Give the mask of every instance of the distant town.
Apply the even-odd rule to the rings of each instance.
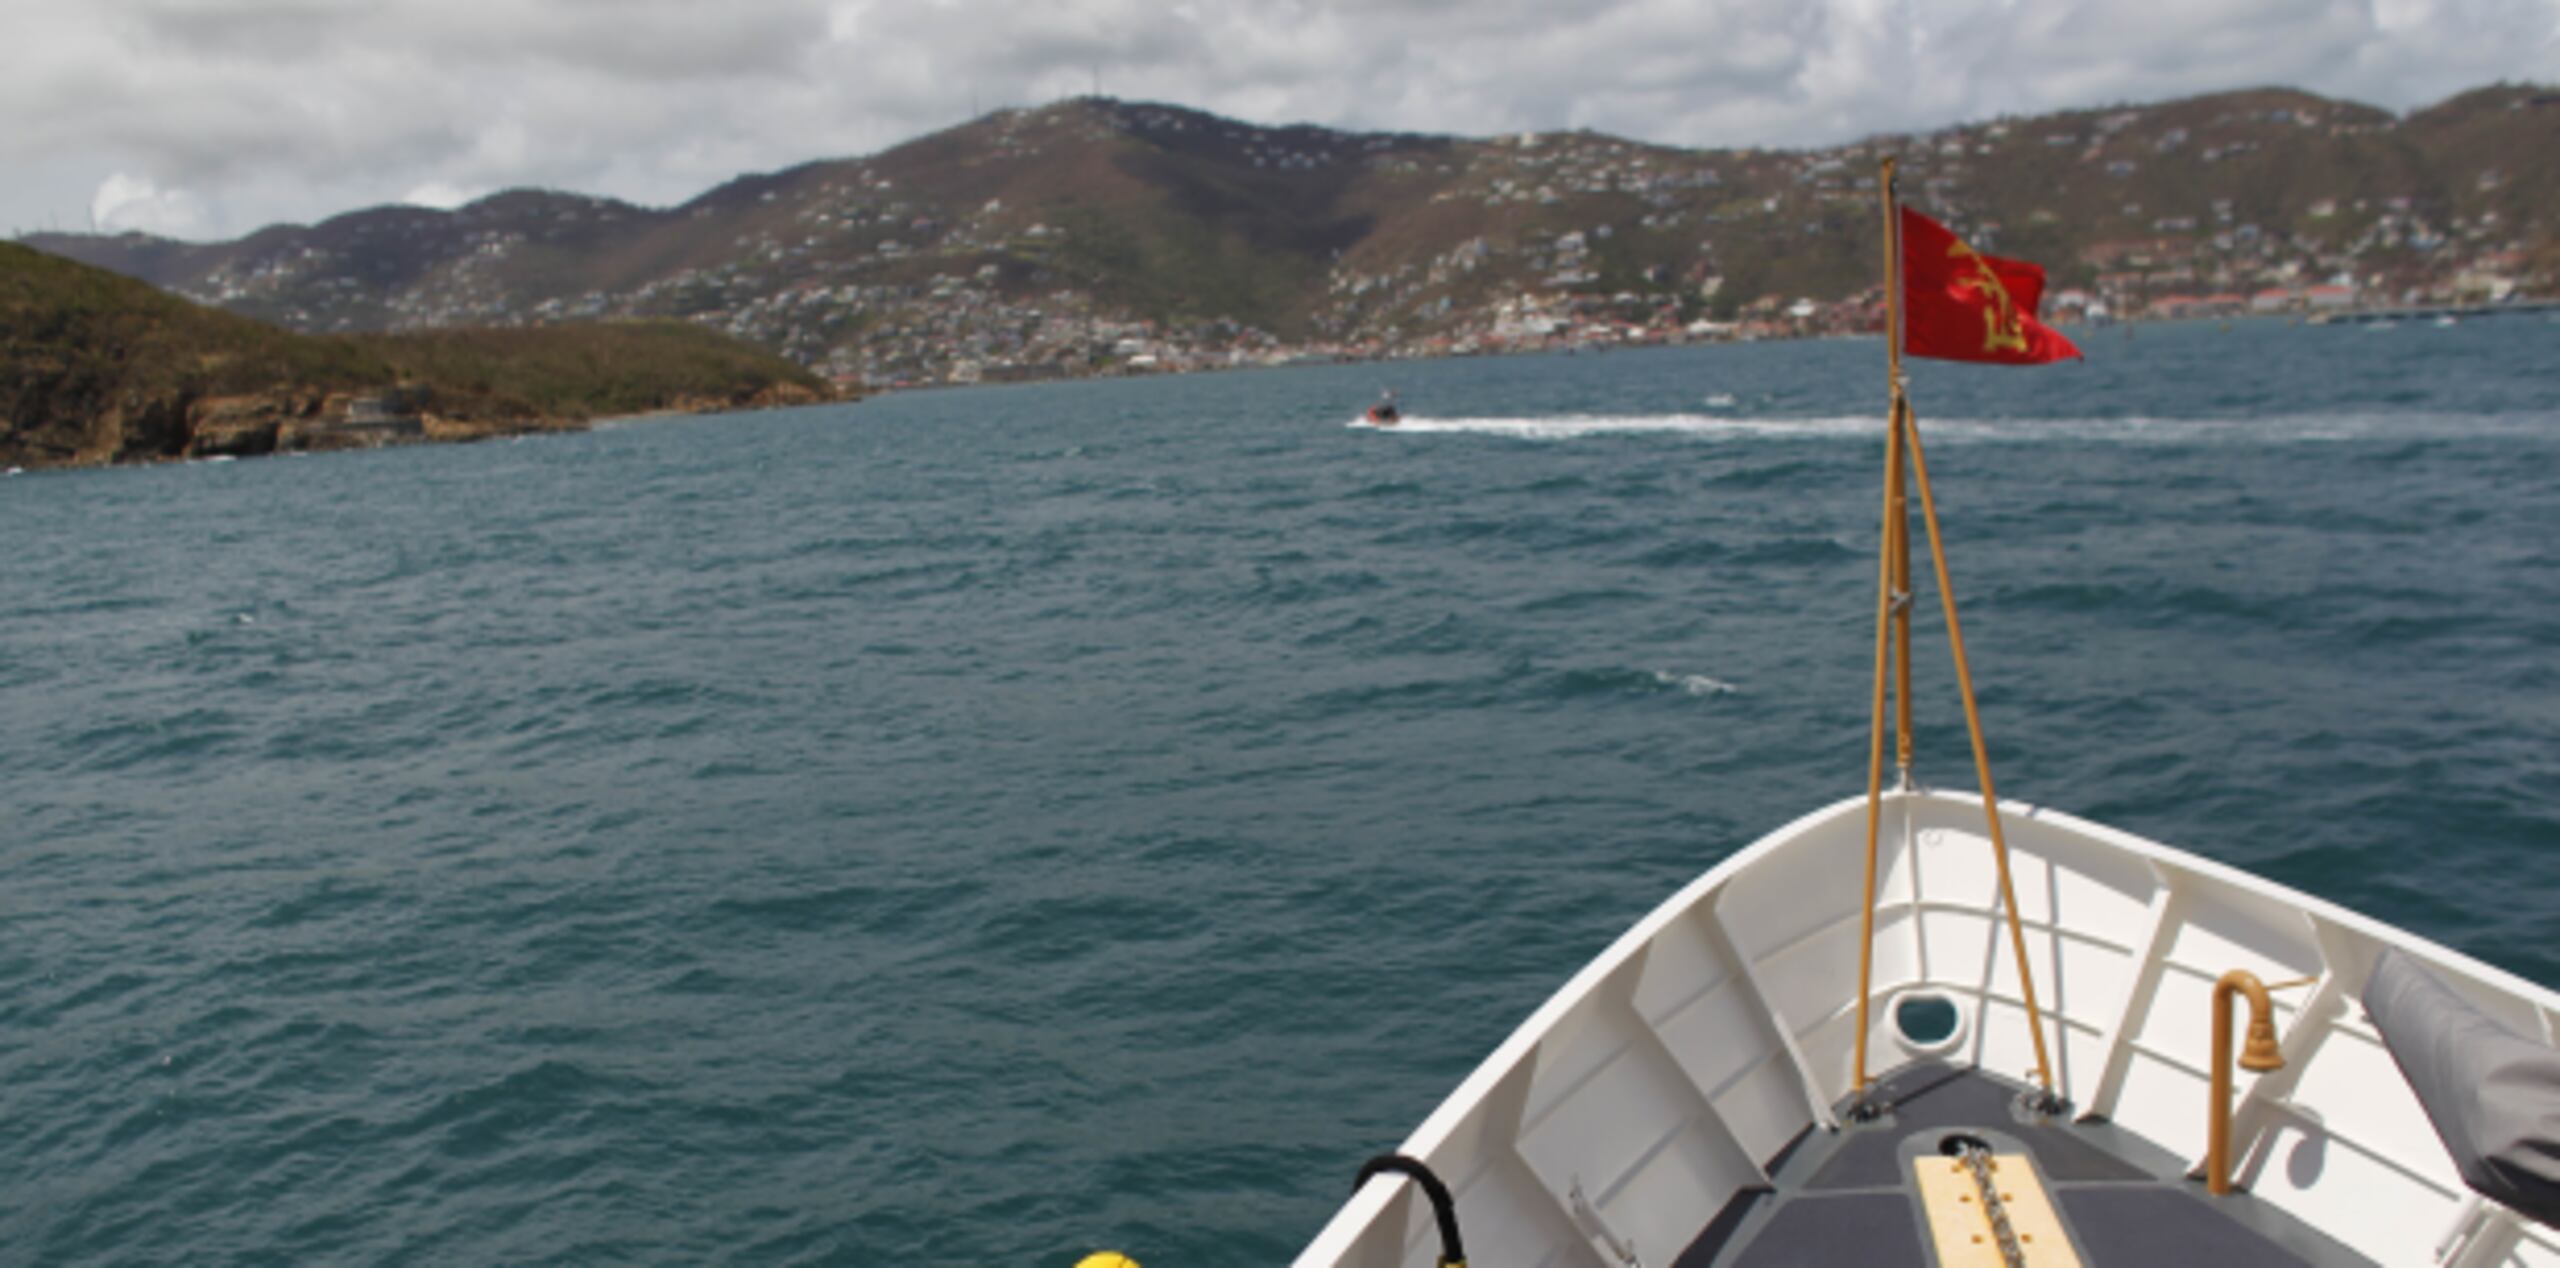
[[[2061,323],[2273,317],[2322,320],[2383,310],[2523,305],[2560,290],[2560,100],[2536,88],[2485,88],[2409,117],[2279,89],[1981,124],[1814,151],[1687,151],[1581,132],[1466,139],[1255,126],[1174,107],[1086,99],[997,114],[880,155],[742,179],[673,210],[521,190],[449,212],[390,207],[203,248],[146,239],[57,237],[36,244],[305,332],[677,317],[772,350],[850,389],[1188,371],[1238,366],[1837,335],[1881,329],[1878,160],[1896,157],[1903,199],[1945,219],[1978,247],[2047,266],[2046,317]]]

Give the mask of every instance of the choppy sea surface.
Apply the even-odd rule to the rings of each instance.
[[[638,423],[518,443],[10,477],[0,498],[0,1260],[67,1263],[1069,1263],[1105,1246],[1159,1268],[1284,1262],[1344,1197],[1359,1160],[1396,1142],[1530,1009],[1647,908],[1761,832],[1863,787],[1882,404],[1881,344],[1852,341],[1354,367],[912,394],[801,412]],[[2444,328],[2148,327],[2083,332],[2087,363],[2033,371],[1914,364],[1913,385],[2002,793],[2107,821],[2325,896],[2546,984],[2560,985],[2560,323],[2512,317]],[[1924,621],[1921,775],[1951,787],[1973,780],[1941,637]],[[1388,384],[1415,417],[1393,432],[1347,425]]]

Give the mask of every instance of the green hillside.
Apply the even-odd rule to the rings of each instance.
[[[521,405],[536,415],[576,421],[673,409],[828,399],[828,386],[806,370],[729,337],[671,320],[635,320],[524,328],[475,328],[347,336],[327,340],[390,365],[402,382],[435,385],[440,391]]]
[[[575,426],[595,417],[664,409],[825,399],[828,389],[806,371],[737,341],[680,322],[595,323],[528,330],[457,330],[408,335],[306,336],[188,302],[137,281],[15,244],[0,244],[0,465],[27,467],[133,461],[414,440],[454,439]]]

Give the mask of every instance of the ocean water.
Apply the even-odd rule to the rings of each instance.
[[[64,1263],[877,1263],[1061,1265],[1110,1246],[1157,1267],[1280,1263],[1318,1230],[1366,1156],[1394,1144],[1539,1000],[1672,888],[1788,818],[1863,789],[1882,393],[1881,345],[1848,341],[1336,368],[909,394],[833,409],[631,424],[523,442],[9,478],[0,495],[0,1261]],[[2560,323],[2505,318],[2452,328],[2145,327],[2087,332],[2088,362],[2033,372],[1915,364],[1913,384],[2002,792],[2147,834],[2363,910],[2546,984],[2560,984]],[[1970,787],[1963,728],[1934,621],[1923,620],[1922,778]],[[1347,425],[1389,384],[1415,418],[1392,432]]]

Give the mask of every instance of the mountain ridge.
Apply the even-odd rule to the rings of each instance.
[[[1871,318],[1875,159],[1896,155],[1905,197],[1991,249],[2045,262],[2058,291],[2121,314],[2160,311],[2163,301],[2243,298],[2342,287],[2363,299],[2547,290],[2560,280],[2560,95],[2533,85],[2490,85],[2403,115],[2278,87],[1992,120],[1814,149],[1684,149],[1577,131],[1480,138],[1243,123],[1186,107],[1091,97],[990,114],[877,152],[740,176],[666,209],[559,191],[506,190],[450,211],[382,206],[204,245],[133,236],[33,235],[29,243],[305,332],[547,323],[581,317],[672,317],[721,329],[840,378],[886,382],[1051,375],[1328,355],[1372,356],[1483,350],[1560,339],[1848,330]]]

